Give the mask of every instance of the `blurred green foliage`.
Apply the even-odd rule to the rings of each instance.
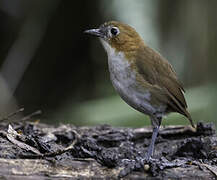
[[[40,108],[43,112],[42,121],[50,123],[72,123],[78,125],[110,124],[116,126],[129,126],[138,127],[150,124],[149,119],[141,113],[137,112],[123,102],[114,90],[109,80],[106,55],[98,40],[84,35],[83,30],[95,27],[108,20],[118,20],[129,24],[136,28],[147,44],[158,51],[171,62],[177,72],[178,76],[185,86],[188,105],[194,121],[205,121],[217,123],[216,117],[217,99],[217,40],[217,28],[216,13],[217,1],[213,0],[206,1],[202,0],[174,0],[144,0],[106,0],[84,1],[36,0],[23,0],[12,3],[6,0],[1,0],[0,5],[0,19],[1,23],[0,32],[0,75],[6,85],[4,88],[0,81],[1,90],[0,105],[0,114],[13,111],[6,100],[6,94],[13,94],[15,107],[24,106],[28,114]],[[163,124],[189,124],[185,118],[178,114],[173,113],[164,119]]]
[[[120,97],[116,95],[117,96],[108,97],[97,100],[92,100],[84,103],[71,106],[67,106],[72,108],[63,108],[61,116],[57,116],[55,122],[60,123],[64,121],[66,123],[70,123],[73,119],[76,125],[88,125],[105,124],[109,124],[115,126],[140,127],[146,125],[150,125],[150,121],[148,117],[138,112],[123,102]],[[208,84],[205,86],[188,89],[186,96],[189,107],[194,123],[201,122],[213,122],[217,124],[215,120],[216,118],[216,101],[213,100],[217,98],[216,92],[217,88],[217,85]],[[164,125],[189,124],[188,120],[180,114],[172,113],[165,117],[162,124]]]

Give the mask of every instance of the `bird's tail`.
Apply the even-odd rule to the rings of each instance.
[[[190,113],[186,110],[185,109],[185,114],[184,114],[188,119],[190,122],[192,127],[195,128],[195,126],[191,117]]]

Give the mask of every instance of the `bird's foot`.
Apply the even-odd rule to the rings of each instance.
[[[141,171],[144,167],[144,163],[143,163],[144,158],[140,157],[135,158],[137,159],[124,159],[122,160],[120,165],[119,166],[124,168],[120,171],[119,175],[119,178],[122,178],[129,174],[133,171]]]
[[[145,156],[142,160],[141,162],[144,164],[146,164],[154,162],[156,159],[153,158],[148,156]]]
[[[181,160],[174,160],[170,161],[168,160],[164,157],[162,157],[158,159],[156,158],[157,159],[147,156],[143,157],[139,156],[141,157],[136,157],[136,159],[123,159],[119,165],[119,166],[123,168],[120,172],[119,175],[119,177],[123,177],[127,175],[133,171],[144,171],[150,173],[154,176],[158,175],[160,171],[166,168],[179,167],[184,167],[188,164],[188,160],[185,159]]]
[[[143,157],[143,161],[148,163],[148,162],[152,161],[153,157],[152,159],[152,154],[153,154],[151,149],[151,152],[149,147],[147,154],[146,152],[144,159]]]
[[[135,159],[123,159],[121,162],[120,166],[123,167],[124,167],[119,174],[119,177],[123,177],[132,172],[133,171],[149,171],[152,166],[159,161],[158,159],[154,159],[151,157],[138,157]]]

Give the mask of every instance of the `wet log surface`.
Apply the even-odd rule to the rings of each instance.
[[[106,125],[94,127],[77,127],[70,125],[62,125],[58,127],[37,123],[31,123],[13,123],[12,124],[2,123],[0,125],[0,177],[6,179],[45,179],[52,178],[63,179],[68,178],[72,179],[83,178],[90,178],[115,179],[119,178],[130,179],[172,179],[176,178],[197,179],[215,179],[217,176],[217,139],[214,126],[211,124],[198,123],[196,131],[189,126],[172,126],[162,127],[157,140],[154,159],[149,163],[144,161],[145,153],[150,142],[152,132],[152,128],[141,128],[137,129],[123,128],[116,128]]]

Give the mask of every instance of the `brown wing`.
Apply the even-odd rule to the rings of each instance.
[[[182,85],[178,80],[176,74],[167,60],[166,60],[159,54],[150,48],[149,47],[145,47],[141,52],[142,53],[137,53],[142,57],[137,57],[136,60],[136,66],[138,70],[143,77],[145,81],[160,88],[164,91],[168,98],[167,102],[171,110],[171,111],[178,112],[182,114],[188,118],[193,126],[193,123],[190,114],[186,111],[187,106],[183,93],[184,90]]]

